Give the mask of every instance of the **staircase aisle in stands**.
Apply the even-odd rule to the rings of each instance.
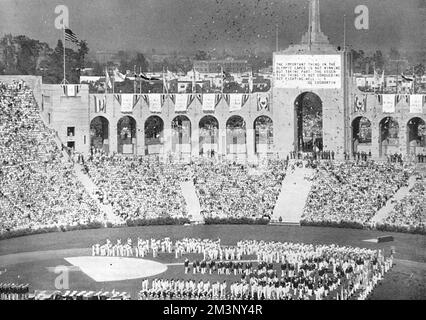
[[[279,221],[280,217],[282,218],[281,224],[289,224],[300,225],[300,222],[303,212],[308,195],[311,189],[312,183],[310,180],[306,180],[305,177],[309,178],[314,174],[314,170],[307,168],[297,168],[292,173],[290,168],[287,174],[283,181],[281,191],[274,209],[273,221]]]
[[[95,193],[98,189],[96,185],[88,175],[83,172],[83,168],[80,164],[74,163],[74,169],[75,173],[80,182],[82,183],[86,190],[92,198],[96,203],[98,207],[105,216],[107,221],[116,224],[120,225],[125,224],[125,221],[120,217],[114,214],[113,210],[111,205],[106,205],[100,202]]]
[[[416,180],[414,176],[411,176],[408,181],[408,186],[406,187],[402,187],[397,191],[393,197],[388,200],[385,206],[380,209],[372,219],[371,221],[374,223],[382,222],[392,211],[396,204],[409,193],[409,191],[414,185]]]
[[[193,182],[194,181],[184,181],[186,182],[181,182],[181,190],[187,206],[188,212],[191,217],[191,222],[196,223],[203,223],[204,220],[202,215],[201,214],[201,208],[199,199],[196,192],[195,186]]]

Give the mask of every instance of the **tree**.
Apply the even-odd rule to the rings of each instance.
[[[130,65],[133,67],[130,69],[125,69],[128,70],[133,70],[134,66],[136,66],[136,68],[140,68],[141,70],[146,72],[148,69],[148,63],[144,55],[143,54],[138,52],[135,57],[131,60]],[[135,71],[139,73],[139,69]],[[123,71],[125,71],[124,69]]]
[[[401,58],[399,57],[401,57],[399,52],[396,48],[392,48],[390,49],[389,58],[391,60],[397,60]]]
[[[373,58],[373,59],[375,66],[376,69],[383,70],[384,66],[384,58],[382,52],[379,50],[378,50],[374,53]]]
[[[419,77],[423,76],[424,74],[425,76],[425,66],[421,63],[414,66],[414,74]]]
[[[196,53],[195,58],[195,60],[209,60],[211,59],[210,55],[206,52],[202,50],[200,50]]]

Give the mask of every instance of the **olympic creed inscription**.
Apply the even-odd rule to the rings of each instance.
[[[290,88],[313,89],[341,89],[341,55],[276,55],[274,62],[274,88]]]

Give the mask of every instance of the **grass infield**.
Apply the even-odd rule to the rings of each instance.
[[[63,258],[71,256],[91,254],[90,246],[97,242],[103,243],[108,238],[114,242],[119,238],[125,241],[130,236],[135,244],[137,236],[145,239],[169,237],[174,240],[186,237],[220,239],[224,245],[232,245],[242,239],[253,239],[269,241],[296,242],[319,244],[332,244],[382,249],[387,255],[394,246],[396,262],[392,270],[374,292],[371,299],[426,299],[426,284],[425,280],[426,268],[426,236],[365,230],[312,227],[245,225],[200,225],[196,226],[157,226],[86,230],[58,233],[43,234],[10,239],[0,241],[0,282],[30,283],[33,289],[55,289],[54,285],[57,275],[52,271],[54,267],[61,265],[71,265]],[[128,291],[134,298],[140,289],[142,279],[108,282],[96,282],[79,270],[70,272],[69,281],[71,290],[113,290]],[[167,271],[154,277],[158,278],[205,279],[212,281],[227,279],[228,283],[240,277],[192,274],[185,275],[181,265],[168,266]],[[184,258],[177,261],[173,255],[160,254],[156,261],[167,264],[171,263],[182,262]],[[374,243],[362,241],[390,234],[395,241],[384,243]],[[190,260],[198,257],[189,255]],[[45,252],[53,249],[55,252]],[[147,259],[153,260],[151,255]]]

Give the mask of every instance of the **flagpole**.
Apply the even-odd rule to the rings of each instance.
[[[63,80],[63,84],[65,84],[67,83],[66,76],[66,60],[65,43],[65,24],[63,27]]]
[[[221,64],[221,75],[222,81],[221,92],[223,95],[224,83],[224,78],[223,71],[223,67]]]
[[[142,94],[142,84],[141,86],[142,82],[143,81],[139,81],[140,94]],[[138,79],[139,77],[140,79],[141,72],[142,74],[141,67],[140,65],[140,71]]]
[[[136,94],[136,65],[134,65],[134,94]]]
[[[162,69],[163,84],[163,94],[165,94],[165,81],[164,66]]]

